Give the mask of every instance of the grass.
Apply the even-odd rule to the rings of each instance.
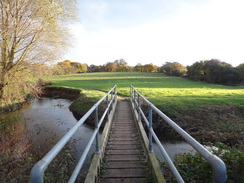
[[[189,81],[189,80],[177,77],[170,77],[160,73],[147,73],[125,72],[127,73],[119,72],[115,72],[111,73],[91,73],[79,74],[55,76],[47,78],[53,82],[53,86],[64,87],[81,90],[81,92],[89,96],[96,95],[97,91],[109,91],[114,85],[118,85],[118,94],[125,96],[129,96],[129,86],[132,85],[140,92],[152,102],[160,108],[165,105],[170,106],[185,106],[208,105],[231,105],[240,106],[244,104],[244,87],[235,87],[211,84],[200,82]]]

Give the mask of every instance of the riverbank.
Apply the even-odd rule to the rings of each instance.
[[[22,108],[24,104],[27,104],[31,99],[32,101],[33,97],[29,95],[27,95],[23,101],[15,102],[11,104],[5,105],[2,104],[0,107],[0,116],[7,113],[18,110]],[[0,100],[0,103],[4,103],[5,102]],[[0,119],[1,121],[1,116]]]
[[[55,98],[61,98],[73,100],[79,97],[80,93],[80,90],[76,89],[67,88],[61,87],[56,87],[48,86],[43,89],[43,93],[42,96],[50,97]]]
[[[243,148],[244,142],[244,116],[243,107],[239,107],[226,105],[213,105],[209,106],[203,105],[205,106],[200,106],[196,109],[186,109],[187,111],[191,110],[193,112],[189,113],[180,112],[176,115],[169,115],[170,118],[183,129],[202,144],[213,144],[217,142],[221,142],[229,146],[234,147],[239,147],[244,150]],[[179,138],[176,132],[171,129],[165,122],[158,118],[158,116],[154,116],[154,126],[156,133],[162,136],[167,136],[170,138]]]

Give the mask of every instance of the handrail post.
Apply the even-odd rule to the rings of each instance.
[[[109,104],[108,99],[108,94],[106,97],[106,107],[107,109]],[[107,117],[106,122],[110,121],[109,120],[109,109],[106,115],[106,119]]]
[[[138,92],[138,123],[141,119],[141,117],[140,108],[141,108],[140,103],[140,94]]]
[[[98,127],[98,106],[96,106],[95,113],[95,129],[99,128]],[[97,133],[96,136],[96,153],[99,153],[99,133]]]
[[[136,97],[136,92],[134,88],[133,93],[133,97],[135,103]]]
[[[111,101],[113,99],[113,95],[114,91],[115,90],[111,91],[111,96],[110,94],[111,98],[110,97]]]
[[[111,97],[111,101],[112,99],[114,104],[115,100],[116,90],[117,86],[113,89]]]
[[[132,85],[130,85],[130,97],[132,100]]]
[[[132,84],[130,87],[130,97],[132,100]]]
[[[149,152],[153,152],[152,145],[152,132],[151,134],[152,127],[152,107],[150,104],[149,111]]]
[[[114,99],[115,99],[117,94],[116,95],[117,91],[117,85],[114,89]],[[115,100],[113,101],[115,102]]]

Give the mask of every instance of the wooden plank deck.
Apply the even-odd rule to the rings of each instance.
[[[110,132],[108,143],[105,151],[104,166],[99,182],[110,183],[114,182],[119,183],[136,183],[140,182],[141,183],[148,182],[147,176],[149,171],[147,166],[145,153],[143,149],[142,141],[139,134],[138,129],[135,122],[129,102],[119,102],[116,111],[115,115]]]

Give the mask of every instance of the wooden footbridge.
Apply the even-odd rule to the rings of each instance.
[[[136,182],[134,183],[143,182],[148,182],[149,177],[151,173],[149,168],[147,164],[147,160],[146,153],[144,150],[144,146],[133,116],[132,112],[130,108],[129,102],[119,102],[116,110],[115,115],[109,135],[108,141],[107,145],[105,149],[105,155],[103,161],[105,165],[103,171],[100,173],[99,182],[106,182],[110,183],[119,182]],[[86,182],[90,182],[89,175]]]
[[[96,150],[86,177],[85,182],[90,183],[96,182],[101,183],[128,183],[165,182],[163,174],[152,148],[152,138],[158,146],[168,166],[178,182],[184,182],[181,176],[154,132],[152,126],[152,112],[157,113],[167,123],[205,158],[212,167],[213,177],[213,182],[217,182],[224,183],[227,178],[225,165],[222,160],[208,151],[200,144],[146,99],[132,86],[130,91],[131,95],[130,102],[121,101],[117,101],[116,85],[88,111],[66,135],[32,168],[30,183],[36,183],[43,182],[43,175],[48,166],[77,130],[87,119],[91,114],[95,113],[95,130],[88,143],[70,178],[69,182],[75,182],[85,161],[94,140],[96,144]],[[98,111],[100,105],[106,105],[106,109],[100,119],[98,119]],[[149,108],[146,116],[141,107],[142,103]],[[102,135],[99,138],[99,128],[105,123]],[[142,122],[147,128],[148,134],[146,134]]]

